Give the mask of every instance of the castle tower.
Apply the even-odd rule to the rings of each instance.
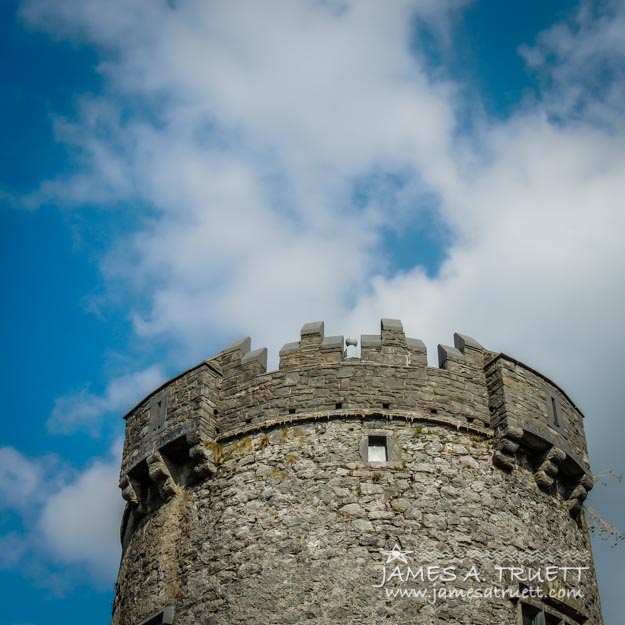
[[[250,338],[240,341],[161,386],[128,413],[120,485],[126,504],[121,530],[123,550],[113,609],[113,625],[373,624],[406,625],[603,625],[583,502],[593,483],[589,468],[582,414],[564,391],[540,373],[509,356],[488,351],[470,337],[454,334],[454,347],[439,346],[439,368],[428,367],[424,343],[405,337],[401,321],[382,319],[380,335],[362,336],[360,357],[345,351],[343,336],[325,337],[323,322],[304,324],[299,341],[282,347],[278,371],[266,372],[267,349],[250,350]]]

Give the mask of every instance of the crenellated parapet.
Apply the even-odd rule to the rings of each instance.
[[[512,358],[489,351],[471,337],[455,333],[453,346],[438,345],[438,367],[428,367],[426,345],[419,339],[406,337],[400,320],[382,318],[378,335],[361,335],[359,356],[346,351],[343,336],[325,336],[323,322],[306,323],[302,328],[299,341],[288,343],[280,350],[279,370],[267,372],[267,348],[251,349],[250,337],[234,342],[219,353],[159,387],[128,414],[120,486],[136,520],[173,497],[180,487],[206,479],[216,472],[215,450],[221,441],[285,424],[323,419],[374,419],[433,423],[473,431],[494,441],[493,463],[505,472],[512,472],[521,462],[531,466],[538,486],[547,493],[562,492],[573,514],[577,513],[591,485],[581,412],[562,390],[539,373]]]
[[[427,350],[421,340],[406,337],[400,320],[382,319],[380,335],[362,335],[360,357],[346,355],[343,336],[325,336],[323,321],[303,325],[299,342],[287,343],[280,351],[280,365],[278,371],[264,372],[265,350],[250,352],[239,351],[239,371],[224,384],[221,398],[220,425],[221,433],[291,415],[340,410],[345,411],[391,411],[409,413],[414,416],[437,415],[485,427],[490,419],[483,366],[485,350],[473,339],[456,335],[457,348],[441,347],[441,368],[427,367]],[[250,361],[257,364],[257,369],[251,370]],[[215,358],[220,363],[222,355]]]

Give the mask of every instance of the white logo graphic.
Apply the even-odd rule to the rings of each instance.
[[[405,551],[401,550],[398,544],[395,544],[391,551],[387,551],[383,552],[387,555],[386,565],[390,563],[397,560],[405,564],[409,564],[408,563],[406,556],[415,552],[411,551]]]

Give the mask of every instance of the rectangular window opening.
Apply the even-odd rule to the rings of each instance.
[[[553,422],[556,427],[559,427],[560,424],[559,421],[558,406],[556,400],[554,396],[551,396],[551,404],[552,408]]]
[[[544,612],[532,606],[526,604],[522,604],[522,625],[545,625]]]
[[[521,603],[521,625],[579,625],[588,620],[580,614],[579,617],[566,617],[557,614],[547,607],[534,605],[527,603]]]
[[[140,622],[138,625],[172,625],[174,621],[175,611],[175,607],[172,605],[166,607],[160,612]]]
[[[384,462],[388,461],[387,437],[383,436],[368,436],[368,462]]]
[[[161,430],[166,426],[167,418],[167,413],[168,391],[166,390],[160,393],[151,400],[150,411],[150,418],[149,427],[151,433],[155,433]]]
[[[342,409],[343,405],[342,402],[338,402],[335,404],[335,408],[338,409]]]
[[[390,403],[386,402],[382,404],[382,408],[385,409],[390,409]]]

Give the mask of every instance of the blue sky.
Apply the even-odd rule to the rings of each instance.
[[[393,3],[326,1],[241,3],[74,0],[6,0],[0,6],[0,229],[2,262],[3,434],[0,440],[0,579],[9,598],[2,611],[6,624],[82,623],[87,610],[93,623],[108,624],[118,555],[117,527],[122,503],[116,485],[124,411],[162,380],[246,334],[275,354],[307,321],[324,318],[331,334],[374,333],[381,316],[400,317],[410,335],[424,340],[432,353],[456,331],[470,333],[491,350],[508,352],[544,371],[569,391],[585,413],[593,470],[625,472],[622,375],[625,249],[625,2],[527,2],[403,0]],[[595,547],[606,625],[619,624],[625,580],[622,550],[598,540]],[[625,508],[621,483],[593,490],[591,505],[625,531]]]

